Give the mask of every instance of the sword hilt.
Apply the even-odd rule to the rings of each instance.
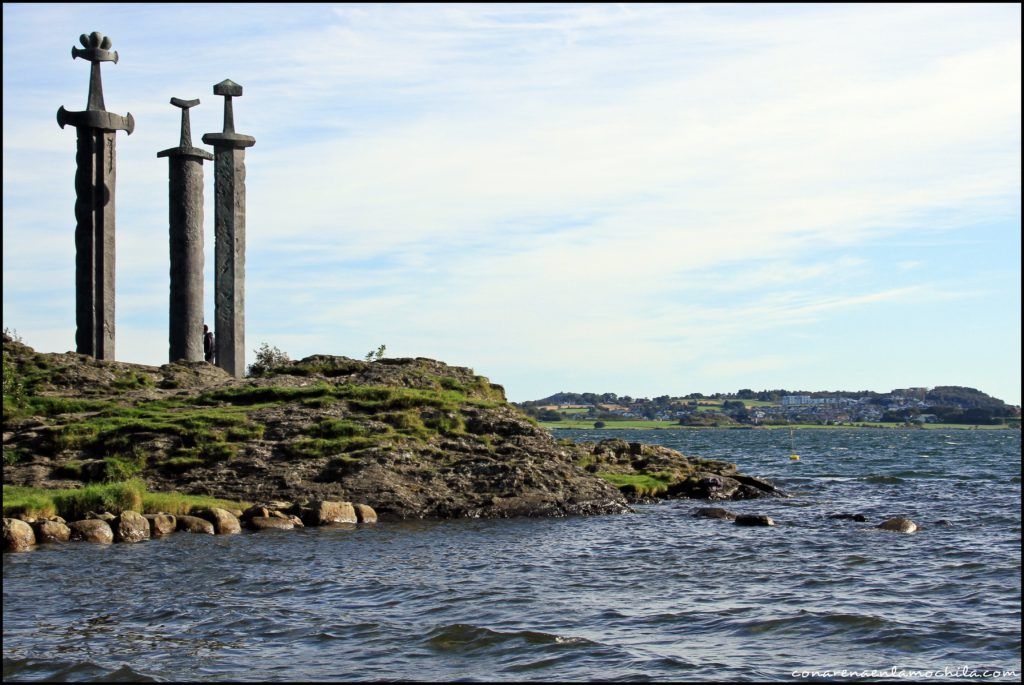
[[[86,111],[72,112],[61,107],[57,115],[57,121],[62,129],[67,124],[107,130],[126,130],[130,136],[134,128],[134,119],[130,113],[123,117],[105,110],[102,88],[100,66],[101,62],[118,62],[118,55],[116,51],[111,51],[112,43],[110,38],[95,30],[90,34],[82,34],[79,39],[84,49],[72,47],[72,58],[84,58],[91,63],[89,89]]]

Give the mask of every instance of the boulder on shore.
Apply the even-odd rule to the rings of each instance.
[[[70,534],[70,539],[101,543],[113,543],[114,539],[114,535],[110,526],[105,520],[99,519],[83,519],[85,520],[76,521],[69,524]]]
[[[315,500],[300,509],[302,522],[309,526],[318,526],[336,523],[356,523],[358,518],[352,503],[346,502]]]
[[[144,516],[150,524],[151,537],[155,539],[164,537],[176,531],[177,524],[176,517],[171,514],[161,512],[156,514],[144,514]]]
[[[110,524],[116,542],[132,543],[150,539],[150,523],[141,513],[129,510],[121,512]]]
[[[378,519],[377,515],[373,508],[368,505],[358,503],[353,505],[356,516],[359,523],[375,523]]]
[[[286,518],[280,518],[272,516],[262,517],[264,516],[254,516],[248,520],[248,526],[252,529],[256,530],[273,529],[292,530],[295,526],[294,522]]]
[[[37,543],[64,542],[70,540],[70,530],[66,524],[60,521],[49,519],[42,519],[37,521],[31,525],[35,534]]]
[[[190,533],[207,534],[215,534],[215,529],[213,524],[205,519],[194,516],[186,515],[177,517],[176,530]]]
[[[216,534],[220,535],[231,534],[236,534],[241,532],[241,525],[238,519],[230,512],[224,509],[215,507],[204,510],[199,513],[200,517],[212,523]]]
[[[31,526],[27,523],[18,519],[3,517],[4,551],[26,551],[36,544],[36,540],[34,532]]]

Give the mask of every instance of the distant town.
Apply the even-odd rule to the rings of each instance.
[[[591,423],[624,422],[665,422],[686,426],[760,426],[806,424],[829,425],[858,425],[899,424],[910,425],[947,424],[1020,426],[1020,407],[1009,405],[976,389],[958,386],[939,386],[898,389],[885,393],[866,391],[802,391],[742,389],[734,393],[718,393],[711,395],[693,393],[680,397],[635,398],[608,393],[601,394],[561,392],[540,400],[517,403],[520,408],[541,422]]]

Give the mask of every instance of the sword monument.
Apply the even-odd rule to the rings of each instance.
[[[84,49],[72,47],[72,58],[84,58],[92,63],[86,111],[71,112],[61,106],[57,113],[57,121],[62,129],[68,124],[76,127],[78,132],[75,181],[76,195],[76,351],[100,359],[113,360],[115,352],[115,262],[115,131],[124,130],[129,135],[134,131],[134,120],[131,114],[122,116],[106,111],[103,99],[100,66],[101,61],[118,62],[117,51],[111,52],[111,39],[98,32],[79,37]]]

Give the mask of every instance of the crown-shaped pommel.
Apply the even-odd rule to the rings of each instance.
[[[112,42],[109,36],[105,36],[97,30],[89,34],[82,34],[79,39],[84,49],[72,47],[72,59],[80,57],[89,61],[94,62],[112,61],[116,64],[118,60],[118,55],[116,51],[109,51],[112,46]]]

